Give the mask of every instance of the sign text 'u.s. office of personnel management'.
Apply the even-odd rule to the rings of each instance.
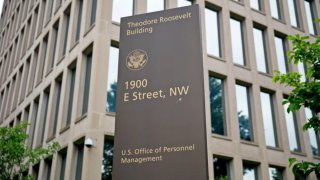
[[[203,83],[203,72],[199,9],[198,5],[122,18],[121,22],[119,66],[115,138],[115,144],[113,166],[113,180],[121,180],[208,180],[204,94]]]

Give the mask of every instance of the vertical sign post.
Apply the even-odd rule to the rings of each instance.
[[[115,137],[115,144],[113,165],[113,180],[208,180],[205,112],[203,75],[203,64],[199,9],[198,5],[186,7],[122,18],[121,25],[119,67]]]

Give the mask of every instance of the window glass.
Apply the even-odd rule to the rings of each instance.
[[[307,20],[308,27],[310,34],[315,34],[315,26],[314,19],[315,21],[313,9],[312,2],[308,0],[305,0],[304,3],[306,12]]]
[[[319,141],[319,137],[318,136],[315,132],[314,129],[308,129],[310,140],[311,148],[313,155],[319,156],[320,155],[319,151],[319,147],[318,145]],[[308,120],[309,119],[312,117],[312,113],[310,109],[309,108],[305,108],[306,119]]]
[[[188,6],[192,5],[192,1],[188,0],[179,0],[177,1],[178,7],[181,7]]]
[[[287,113],[288,104],[284,104],[286,105],[283,105],[284,109],[286,122],[287,126],[287,131],[289,140],[290,150],[293,151],[300,151],[299,139],[297,129],[297,124],[296,120],[293,115],[292,112]]]
[[[280,38],[275,36],[275,45],[277,58],[278,64],[278,69],[281,73],[285,74],[284,73],[288,72],[287,62],[286,55],[286,50],[285,46],[284,39]]]
[[[306,73],[304,64],[302,62],[298,62],[297,67],[298,67],[298,71],[301,75],[300,81],[301,80],[303,82],[307,81],[306,80]]]
[[[133,15],[133,0],[113,0],[112,15],[112,21],[120,23],[120,18],[123,17],[129,16]]]
[[[260,4],[260,0],[250,0],[250,3],[252,8],[257,10],[261,10]]]
[[[216,180],[223,179],[228,179],[230,178],[229,175],[230,174],[229,169],[229,165],[230,161],[222,158],[216,157],[213,158],[214,168],[214,179],[218,179]]]
[[[275,167],[269,167],[269,179],[272,180],[283,180],[282,171],[282,169]]]
[[[111,180],[112,178],[113,159],[114,144],[113,140],[105,139],[104,144],[103,156],[102,165],[102,169],[101,167],[102,173],[102,180]]]
[[[268,73],[267,59],[265,49],[265,41],[264,34],[263,30],[262,30],[255,28],[253,30],[254,39],[255,51],[255,55],[257,63],[257,67],[258,71],[266,73]]]
[[[147,12],[152,12],[164,10],[165,6],[165,0],[147,0]]]
[[[296,2],[297,4],[296,0],[288,0],[289,13],[290,17],[290,21],[291,25],[297,27],[299,26],[298,17],[297,5]]]
[[[91,78],[91,74],[92,58],[92,52],[90,52],[90,53],[86,55],[85,75],[84,82],[84,88],[83,95],[82,108],[81,115],[82,115],[88,112],[89,100],[89,94]]]
[[[244,54],[244,47],[242,29],[242,25],[240,21],[236,20],[231,18],[230,21],[231,34],[232,48],[232,52],[233,62],[237,64],[244,65],[245,65]]]
[[[263,120],[264,129],[266,145],[269,146],[273,147],[277,147],[276,132],[274,122],[274,114],[272,104],[272,99],[271,94],[265,93],[266,92],[261,92],[260,94],[261,100],[261,104]]]
[[[257,175],[258,177],[257,171],[257,167],[258,166],[247,163],[243,163],[243,180],[258,180]]]
[[[238,117],[240,134],[240,138],[243,140],[252,141],[253,139],[252,125],[250,113],[248,89],[247,87],[239,85],[236,85],[236,89],[237,107],[237,113]]]
[[[273,17],[277,19],[281,19],[280,8],[279,0],[270,0],[270,6],[272,18]]]
[[[206,39],[207,53],[214,56],[221,57],[220,50],[220,42],[219,27],[218,12],[215,11],[207,8],[205,10],[205,21],[206,35]]]
[[[210,98],[211,120],[211,132],[213,133],[222,135],[226,135],[225,128],[225,115],[224,104],[223,85],[223,80],[218,78],[213,77],[209,77]]]
[[[116,110],[116,103],[117,87],[117,83],[118,67],[119,49],[115,47],[111,46],[109,50],[109,56],[108,75],[107,94],[106,110],[109,112],[115,112]]]

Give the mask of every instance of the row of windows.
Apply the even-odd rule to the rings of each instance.
[[[73,143],[73,150],[69,151],[70,148],[66,147],[61,150],[56,154],[57,158],[54,158],[56,167],[54,173],[51,172],[53,168],[53,160],[48,158],[42,161],[42,178],[39,176],[40,164],[34,165],[32,169],[32,174],[36,180],[39,179],[49,179],[53,177],[61,180],[66,179],[66,164],[73,164],[68,167],[72,167],[69,179],[81,180],[82,174],[82,170],[84,155],[84,150],[83,137],[81,139]],[[106,137],[104,142],[103,151],[103,157],[102,161],[96,163],[101,163],[101,180],[111,180],[112,178],[113,157],[114,145],[113,140],[107,137]],[[229,157],[225,157],[213,155],[213,165],[214,179],[218,180],[221,179],[233,179],[233,159]],[[246,160],[242,160],[242,174],[244,180],[256,180],[261,179],[260,176],[261,176],[260,163]],[[286,179],[286,167],[282,167],[277,165],[270,164],[268,167],[268,171],[269,179],[275,180],[279,180]],[[302,177],[298,176],[300,177],[295,177],[296,179],[303,180],[307,179],[307,177]]]
[[[82,56],[73,61],[56,76],[52,82],[48,83],[42,92],[34,98],[33,102],[30,102],[24,109],[23,114],[19,113],[16,118],[16,123],[28,120],[31,125],[28,131],[29,135],[30,135],[28,145],[31,147],[36,147],[41,146],[55,137],[57,133],[61,133],[70,127],[73,118],[78,117],[77,121],[87,114],[88,110],[92,64],[93,56],[93,45],[91,45],[83,51]],[[14,108],[18,105],[17,102],[24,100],[22,99],[18,101],[15,99],[23,97],[26,92],[26,84],[32,85],[35,71],[30,69],[30,61],[27,61],[24,67],[22,66],[25,71],[19,71],[17,83],[14,77],[13,81],[0,93],[0,110],[1,120],[5,119]],[[74,98],[75,94],[77,94],[79,98]],[[23,81],[20,80],[22,75]],[[13,100],[9,98],[13,96]],[[13,126],[13,122],[9,125]],[[79,80],[79,83],[74,83]],[[74,100],[76,100],[76,106]]]
[[[69,45],[72,49],[76,45],[80,37],[82,17],[83,0],[76,0],[75,6],[76,6],[74,13],[74,22],[72,26],[70,25],[71,3],[65,8],[62,15],[53,24],[50,32],[46,33],[43,38],[41,46],[40,45],[36,46],[35,51],[39,51],[41,49],[39,62],[40,66],[37,80],[42,79],[44,73],[50,73],[54,67],[55,63],[59,63],[65,56],[67,52],[67,45],[70,33],[71,35],[71,46]],[[44,27],[50,22],[52,14],[52,5],[54,1],[48,1],[50,5],[49,6],[46,0],[42,0],[37,4],[33,12],[28,19],[26,24],[23,26],[8,50],[4,55],[3,59],[0,62],[0,83],[4,83],[11,74],[13,70],[23,58],[27,51],[34,43],[36,38],[41,34]],[[91,0],[88,4],[90,7],[90,12],[87,20],[87,24],[86,28],[89,29],[95,22],[97,0]],[[10,39],[6,40],[0,39],[2,45],[1,52],[9,45]],[[55,1],[60,7],[61,1]],[[44,65],[48,60],[46,68]],[[71,32],[69,32],[70,27],[72,27]],[[39,57],[33,57],[34,59]],[[11,32],[14,34],[15,31]]]
[[[249,67],[248,62],[248,55],[247,51],[249,51],[246,38],[247,36],[245,29],[244,20],[233,14],[231,14],[230,23],[230,32],[232,59],[233,63],[243,66]],[[270,49],[267,42],[267,29],[261,25],[253,22],[253,39],[257,69],[260,72],[270,74],[274,71],[271,67],[271,56],[268,49]],[[219,15],[218,11],[211,9],[207,8],[205,9],[206,23],[206,39],[207,53],[212,56],[220,58],[223,56],[222,53],[221,27]],[[274,45],[276,54],[278,70],[282,73],[287,73],[290,69],[288,62],[287,53],[288,45],[286,41],[286,35],[275,31],[274,34]],[[305,70],[300,68],[300,69],[304,71]]]

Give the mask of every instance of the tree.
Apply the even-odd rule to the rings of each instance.
[[[284,85],[292,87],[292,90],[288,97],[283,102],[283,104],[288,104],[287,112],[294,112],[298,111],[302,107],[309,108],[312,112],[312,117],[306,120],[308,121],[303,125],[303,130],[313,129],[317,135],[320,130],[320,85],[320,36],[314,42],[310,42],[309,37],[305,36],[296,35],[294,36],[289,36],[289,40],[293,43],[293,48],[288,52],[289,56],[289,62],[296,64],[301,63],[305,65],[308,69],[304,79],[302,79],[302,75],[296,72],[289,72],[285,74],[282,74],[277,70],[273,78],[273,82],[277,82]],[[314,163],[312,162],[298,161],[294,158],[289,158],[289,165],[292,169],[293,173],[297,176],[306,176],[314,172],[315,172],[317,176],[320,175],[320,164]]]
[[[54,142],[46,148],[38,147],[40,148],[33,149],[26,147],[25,143],[28,137],[29,136],[25,133],[25,129],[29,125],[25,122],[19,124],[15,127],[0,127],[0,179],[10,180],[15,179],[33,179],[29,174],[28,176],[28,171],[29,167],[37,163],[41,160],[47,157],[51,157],[60,147],[58,143]]]

